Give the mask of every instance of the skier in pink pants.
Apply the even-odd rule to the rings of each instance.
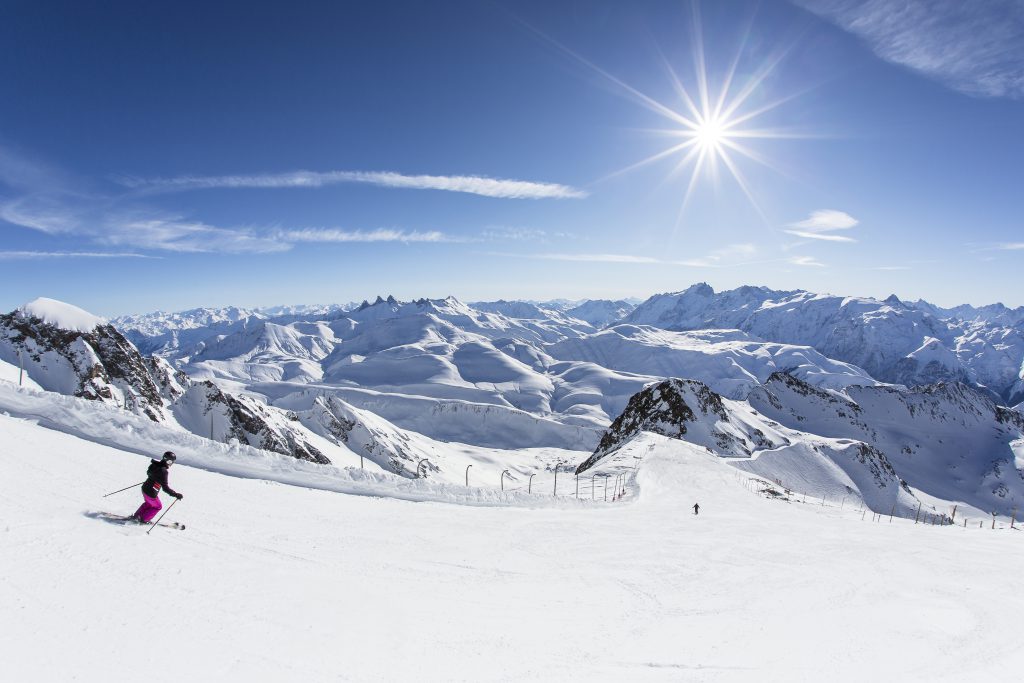
[[[176,455],[172,452],[167,450],[163,455],[161,460],[152,460],[147,471],[147,480],[142,484],[143,503],[133,515],[133,519],[142,523],[150,522],[163,506],[157,496],[162,488],[170,495],[180,500],[184,496],[170,487],[168,483],[168,473],[170,465],[176,461]]]

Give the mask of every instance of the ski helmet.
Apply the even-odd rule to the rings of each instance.
[[[163,461],[172,462],[176,461],[176,456],[172,451],[168,451],[163,454],[162,459]]]

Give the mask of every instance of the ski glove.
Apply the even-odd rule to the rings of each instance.
[[[177,493],[176,496],[177,499],[180,500],[183,498],[183,494],[179,493]]]

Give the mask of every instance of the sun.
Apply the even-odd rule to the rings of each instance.
[[[719,152],[720,148],[729,137],[728,126],[727,122],[712,117],[698,122],[696,127],[687,133],[684,129],[684,135],[689,134],[695,139],[697,146],[707,151]]]

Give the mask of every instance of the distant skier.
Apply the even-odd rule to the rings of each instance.
[[[170,451],[166,451],[163,455],[161,460],[152,459],[147,471],[147,480],[142,484],[143,503],[133,515],[134,520],[141,523],[149,523],[161,509],[162,505],[158,497],[161,488],[169,495],[180,500],[184,496],[170,487],[168,483],[168,473],[170,465],[176,461],[176,455]]]
[[[696,515],[700,514],[699,513],[699,503],[695,503],[693,507],[694,513]]]

